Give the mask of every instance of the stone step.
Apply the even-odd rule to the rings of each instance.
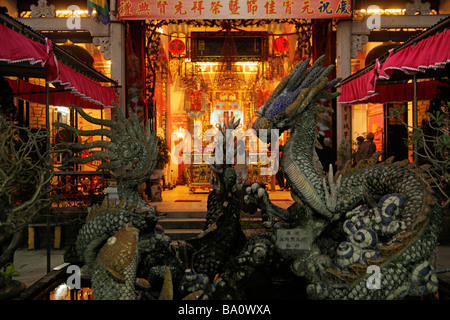
[[[165,234],[169,236],[174,241],[181,240],[181,241],[198,236],[203,230],[206,224],[206,212],[168,212],[166,216],[160,218],[158,222],[164,229]],[[244,214],[242,218],[244,229],[247,221],[249,227],[253,226],[260,225],[261,221],[261,214]]]
[[[179,219],[194,218],[201,218],[205,219],[206,217],[206,211],[202,212],[203,211],[160,211],[165,215],[161,217],[163,218],[168,219],[174,219],[181,218]]]
[[[204,212],[193,211],[191,212],[165,212],[165,215],[159,216],[159,221],[170,220],[189,220],[191,219],[195,221],[198,220],[205,220],[208,213]],[[258,212],[254,214],[251,214],[243,213],[241,217],[243,219],[261,219],[261,214],[258,210]]]
[[[170,237],[172,241],[180,240],[184,240],[197,237],[199,234],[203,232],[203,230],[201,229],[165,229],[165,234]]]
[[[181,240],[182,241],[187,239],[196,237],[202,232],[206,222],[206,212],[198,211],[164,211],[160,210],[166,215],[159,217],[158,223],[164,228],[165,234],[169,236],[173,241]]]
[[[171,229],[201,229],[205,226],[206,220],[201,218],[166,218],[165,219],[161,219],[157,222],[166,230]]]

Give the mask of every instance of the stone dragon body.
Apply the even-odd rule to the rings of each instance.
[[[277,207],[271,203],[266,192],[258,189],[249,189],[247,201],[253,201],[266,210],[274,223],[276,217],[290,224],[290,228],[300,227],[313,232],[314,240],[309,249],[299,253],[292,263],[291,269],[295,274],[306,277],[310,282],[307,291],[311,297],[321,299],[395,299],[408,295],[419,295],[437,292],[437,279],[428,261],[436,246],[441,216],[441,212],[432,195],[432,190],[425,183],[426,177],[424,171],[407,161],[392,163],[392,158],[378,164],[364,166],[359,164],[355,169],[333,175],[332,166],[327,174],[323,171],[315,155],[316,137],[316,116],[325,109],[317,102],[336,97],[337,93],[324,92],[340,80],[327,81],[331,68],[320,67],[322,56],[310,68],[306,69],[307,62],[297,65],[288,77],[284,79],[269,100],[259,111],[259,117],[252,127],[257,130],[278,128],[282,131],[290,129],[291,135],[285,146],[281,161],[282,169],[291,187],[291,194],[296,203],[286,210]],[[370,274],[369,266],[379,266],[381,284],[376,289],[367,285]],[[378,152],[371,161],[380,157]]]
[[[264,235],[245,236],[241,229],[239,194],[244,185],[237,177],[236,166],[211,164],[213,189],[208,198],[207,226],[199,237],[174,244],[157,223],[155,212],[136,199],[135,187],[149,176],[154,167],[153,136],[149,130],[143,132],[134,118],[129,120],[121,117],[122,125],[106,122],[116,132],[107,134],[115,145],[100,144],[113,149],[113,153],[102,152],[99,156],[113,156],[113,160],[103,165],[115,170],[122,193],[122,203],[109,205],[107,198],[103,205],[94,207],[86,223],[80,230],[76,244],[78,254],[90,269],[95,299],[240,299],[246,297],[243,288],[260,275],[277,273],[276,264],[281,257],[289,263],[292,275],[306,279],[308,297],[315,299],[398,299],[408,295],[420,295],[437,292],[437,279],[428,260],[437,243],[441,213],[432,195],[432,191],[423,181],[426,177],[421,169],[408,162],[393,163],[390,158],[381,164],[374,161],[378,154],[365,166],[361,165],[334,174],[331,166],[327,173],[322,168],[315,152],[317,114],[326,110],[319,102],[336,98],[338,94],[329,92],[340,79],[328,80],[332,67],[322,68],[322,57],[310,66],[308,60],[296,65],[289,75],[282,80],[259,112],[253,127],[257,134],[264,129],[291,130],[290,137],[284,148],[281,160],[282,169],[291,187],[291,195],[296,202],[286,210],[273,204],[264,188],[257,183],[245,189],[245,202],[255,205],[265,212],[269,219],[265,223],[268,233]],[[311,240],[308,247],[285,254],[277,245],[277,236],[282,229],[307,231]],[[119,143],[113,141],[126,141],[131,137],[136,147],[125,157],[116,154]],[[374,265],[379,269],[379,284],[369,282]],[[227,127],[234,130],[238,123],[233,120]],[[121,175],[130,179],[120,179]]]

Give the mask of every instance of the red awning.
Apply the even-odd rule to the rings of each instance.
[[[414,74],[418,72],[424,72],[430,69],[435,69],[444,68],[450,61],[450,30],[446,30],[418,42],[415,46],[413,45],[408,46],[396,52],[393,48],[385,62],[381,64],[377,58],[373,68],[363,75],[341,85],[341,95],[339,98],[339,103],[351,104],[366,103],[379,103],[413,101],[413,83],[377,84],[377,80],[389,80],[395,70],[399,70],[406,74]],[[429,100],[435,96],[437,84],[435,81],[417,82],[417,96],[418,100]]]
[[[99,107],[102,105],[105,107],[112,107],[112,102],[118,103],[114,88],[110,87],[106,87],[91,79],[79,73],[58,61],[57,62],[57,67],[59,76],[56,80],[48,81],[51,83],[60,83],[64,88],[69,90],[75,96],[95,104]],[[70,104],[77,104],[75,103],[67,103]]]
[[[59,61],[53,53],[53,45],[48,38],[45,44],[39,43],[5,26],[0,24],[0,43],[2,44],[0,48],[0,61],[4,61],[8,63],[15,63],[27,61],[31,64],[35,64],[39,63],[45,69],[45,79],[50,83],[58,83],[70,91],[63,93],[65,103],[55,105],[62,105],[79,104],[80,98],[89,102],[98,108],[102,105],[106,107],[111,107],[113,102],[117,103],[117,99],[114,88],[103,86],[99,83],[83,75]],[[43,91],[41,87],[38,91]]]
[[[30,64],[40,63],[43,68],[49,57],[44,45],[34,41],[0,23],[0,61],[5,61],[9,63],[14,63],[26,61],[30,62]]]
[[[354,102],[351,104],[366,103],[388,103],[400,102],[413,101],[414,97],[414,83],[392,83],[390,84],[385,84],[377,85],[377,92],[363,101]],[[431,81],[417,82],[417,100],[430,100],[436,96],[437,92],[437,87],[443,84],[436,80]]]
[[[380,70],[380,74],[379,79],[388,80],[392,74],[394,70],[400,70],[407,74],[413,74],[419,72],[424,72],[428,69],[433,69],[444,68],[447,63],[450,63],[450,30],[446,30],[420,41],[415,46],[411,45],[395,53],[391,48],[388,58],[383,64]]]
[[[28,82],[21,80],[13,80],[6,78],[12,90],[15,97],[31,102],[41,104],[46,104],[46,88],[42,86],[28,83]],[[64,106],[68,107],[72,104],[76,105],[82,108],[97,109],[101,108],[101,105],[92,103],[92,102],[85,100],[78,96],[73,95],[70,91],[62,91],[58,89],[49,88],[49,104],[56,106]]]
[[[376,69],[373,69],[368,72],[362,76],[342,85],[340,90],[341,94],[339,97],[339,102],[342,103],[352,104],[355,103],[367,103],[368,99],[375,95],[379,95],[375,91],[376,74]]]

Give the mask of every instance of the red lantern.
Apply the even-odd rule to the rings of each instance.
[[[169,42],[169,51],[174,54],[180,54],[184,52],[185,50],[185,45],[183,41],[179,39],[175,39]]]
[[[280,37],[278,38],[276,38],[273,42],[273,49],[278,52],[283,52],[287,51],[289,46],[289,42],[286,38]]]

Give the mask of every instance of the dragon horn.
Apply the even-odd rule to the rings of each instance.
[[[283,78],[266,101],[263,107],[261,107],[260,112],[263,115],[266,109],[273,101],[285,88],[287,86],[291,79],[301,67],[302,72],[309,62],[309,58],[305,60],[305,61],[297,63],[295,67],[293,68],[289,74]]]
[[[290,81],[289,82],[286,87],[288,91],[292,91],[295,88],[300,85],[302,78],[302,76],[303,72],[309,63],[310,61],[309,57],[308,59],[304,60],[300,65],[298,63],[295,68],[296,68],[294,75],[292,76],[292,80]]]

